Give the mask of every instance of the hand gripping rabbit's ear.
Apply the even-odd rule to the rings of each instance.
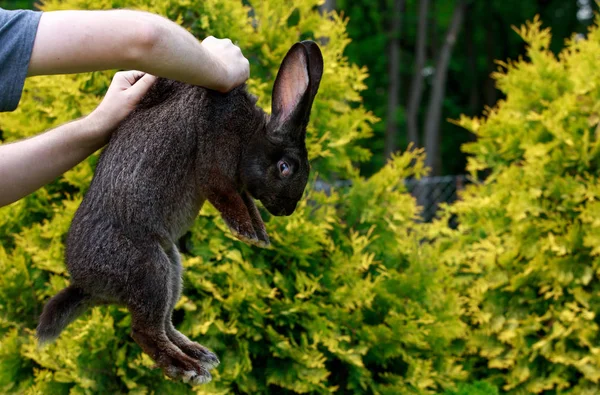
[[[323,71],[323,60],[321,52],[317,44],[311,41],[304,41],[293,45],[286,55],[281,65],[273,87],[272,114],[268,129],[270,138],[276,141],[280,141],[289,138],[304,138],[305,128],[308,122],[313,101],[319,87]]]

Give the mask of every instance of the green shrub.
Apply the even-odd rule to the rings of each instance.
[[[362,108],[360,94],[367,71],[348,63],[342,53],[349,40],[345,32],[346,22],[336,14],[320,15],[316,8],[319,0],[256,2],[252,11],[240,1],[129,1],[49,0],[42,6],[47,10],[57,9],[126,7],[153,10],[178,21],[198,36],[227,36],[240,45],[251,60],[252,78],[247,85],[269,109],[271,84],[282,57],[293,42],[310,37],[327,42],[322,47],[325,60],[324,76],[308,130],[308,147],[314,171],[324,178],[349,177],[354,186],[326,193],[313,191],[314,176],[305,198],[292,217],[266,218],[274,249],[260,250],[238,242],[229,234],[215,209],[207,204],[186,239],[184,294],[175,311],[175,323],[184,333],[214,350],[222,358],[212,383],[196,388],[167,380],[129,336],[130,317],[125,310],[114,306],[95,308],[69,326],[56,343],[39,351],[33,335],[36,321],[45,300],[69,283],[63,260],[65,233],[90,181],[96,157],[92,157],[45,188],[0,212],[0,393],[189,393],[328,393],[433,394],[467,377],[458,358],[466,327],[459,319],[461,305],[446,267],[439,266],[435,248],[420,248],[420,228],[414,221],[418,213],[415,202],[406,191],[402,179],[424,174],[422,151],[412,151],[396,157],[370,179],[359,178],[353,164],[367,158],[370,152],[360,146],[360,140],[369,136],[375,118]],[[19,110],[0,116],[6,142],[25,137],[87,113],[98,103],[110,80],[110,72],[80,75],[30,78]]]
[[[478,382],[467,384],[460,384],[456,390],[448,390],[444,392],[444,395],[498,395],[498,389],[486,382],[478,381]]]
[[[459,202],[448,208],[442,220],[431,229],[444,263],[455,271],[454,277],[465,302],[464,320],[470,327],[466,348],[466,365],[473,379],[484,378],[510,394],[600,394],[599,322],[600,296],[600,179],[600,69],[597,62],[600,49],[600,30],[597,25],[590,29],[586,39],[572,39],[557,57],[548,50],[551,34],[537,19],[517,31],[527,43],[527,59],[503,64],[502,70],[495,74],[498,86],[507,97],[481,119],[462,118],[458,123],[477,135],[477,141],[466,145],[464,150],[470,154],[469,169],[475,178],[486,171],[486,181],[467,188]],[[448,230],[444,221],[455,214],[460,225],[456,231]]]

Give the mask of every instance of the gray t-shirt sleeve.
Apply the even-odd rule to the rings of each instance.
[[[34,41],[42,12],[24,10],[10,11],[0,8],[0,112],[7,111],[13,111],[17,106],[20,100],[31,56]]]

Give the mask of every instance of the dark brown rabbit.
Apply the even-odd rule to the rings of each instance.
[[[260,200],[272,215],[291,215],[303,193],[309,174],[305,135],[313,100],[317,92],[324,67],[320,48],[313,42],[302,42],[292,46],[282,63],[273,88],[272,116],[268,116],[255,105],[256,100],[242,87],[225,94],[169,80],[159,79],[136,109],[114,134],[100,158],[91,186],[75,215],[67,238],[66,263],[71,276],[71,284],[46,303],[36,332],[41,343],[52,340],[85,309],[97,304],[115,303],[127,306],[132,316],[132,337],[169,377],[197,384],[211,380],[209,370],[219,364],[217,356],[201,345],[191,341],[172,326],[171,313],[180,296],[182,268],[176,242],[191,225],[206,199],[213,204],[233,233],[243,241],[262,246],[269,245],[269,239],[253,198]]]

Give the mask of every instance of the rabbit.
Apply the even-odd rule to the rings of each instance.
[[[224,221],[235,236],[248,243],[264,247],[269,245],[269,238],[254,199],[259,200],[270,213],[277,216],[292,214],[303,194],[310,171],[305,139],[312,104],[319,87],[323,71],[323,58],[318,45],[310,40],[292,45],[282,62],[273,87],[271,116],[256,106],[256,100],[243,85],[225,94],[167,79],[158,79],[133,112],[116,130],[101,155],[90,187],[74,216],[67,236],[65,259],[72,283],[47,302],[39,319],[37,335],[40,344],[54,340],[65,327],[91,306],[102,304],[126,305],[132,316],[131,337],[168,377],[196,385],[211,381],[210,370],[220,363],[216,355],[203,346],[190,340],[174,328],[170,317],[182,289],[182,264],[176,243],[192,224],[204,202],[208,200],[220,213]]]

